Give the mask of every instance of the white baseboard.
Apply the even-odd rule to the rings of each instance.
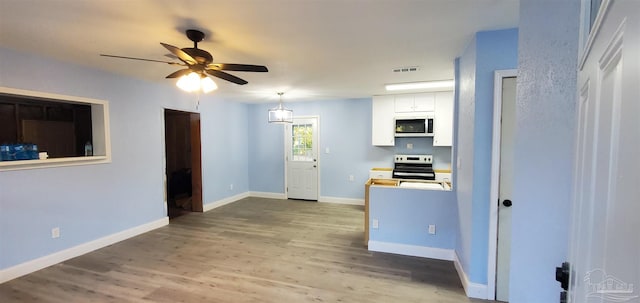
[[[251,191],[250,193],[249,191],[249,196],[254,197],[262,198],[277,199],[286,199],[286,195],[283,193],[263,192],[257,192]]]
[[[337,204],[358,205],[364,205],[364,199],[343,198],[338,197],[334,197],[320,196],[318,202],[333,203]]]
[[[244,193],[239,194],[229,197],[216,201],[208,203],[203,205],[203,212],[206,212],[219,207],[232,203],[250,196],[249,191]]]
[[[373,251],[391,253],[403,255],[422,257],[442,260],[453,261],[454,257],[454,251],[450,249],[446,249],[411,245],[393,243],[374,241],[368,241],[368,250]]]
[[[354,205],[364,205],[364,199],[343,198],[337,197],[320,196],[318,202],[329,203],[341,204]],[[283,193],[265,192],[256,192],[252,191],[248,193],[248,196],[253,197],[275,199],[287,199],[287,195]]]
[[[136,236],[164,226],[169,224],[169,217],[164,218],[141,225],[85,243],[45,256],[29,261],[1,270],[0,271],[0,284],[19,277],[39,270],[96,250]]]
[[[476,283],[470,282],[461,264],[457,255],[454,250],[454,264],[466,294],[469,298],[487,299],[488,294],[487,289],[487,285],[483,284]]]

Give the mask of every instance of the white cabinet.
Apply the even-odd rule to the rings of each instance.
[[[373,96],[372,103],[372,145],[377,146],[395,146],[395,117],[423,115],[429,112],[434,114],[434,131],[433,146],[452,146],[453,124],[453,91],[445,92],[410,94],[395,95]]]
[[[453,106],[454,100],[452,91],[447,92],[439,92],[435,93],[435,106],[434,131],[433,146],[452,146],[453,124]]]
[[[435,109],[435,100],[434,102],[435,97],[433,93],[421,93],[419,94],[415,94],[414,97],[414,111],[419,112],[433,112]]]
[[[404,113],[427,112],[434,112],[434,98],[435,98],[433,93],[420,93],[418,94],[409,94],[395,95],[394,102],[394,111],[397,113]]]
[[[395,146],[395,130],[394,119],[395,115],[394,108],[394,95],[388,95],[386,96],[373,96],[372,103],[372,145],[377,146]]]

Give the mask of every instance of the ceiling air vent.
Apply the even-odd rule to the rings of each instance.
[[[395,73],[396,73],[415,72],[419,70],[419,67],[417,66],[409,66],[405,67],[398,67],[393,69],[392,71]]]

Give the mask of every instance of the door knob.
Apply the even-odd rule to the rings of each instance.
[[[561,286],[564,290],[568,290],[570,275],[570,264],[567,262],[563,262],[561,266],[562,267],[556,267],[556,281],[560,282]]]
[[[512,205],[512,201],[508,199],[507,199],[503,201],[503,205],[506,207],[511,207]]]

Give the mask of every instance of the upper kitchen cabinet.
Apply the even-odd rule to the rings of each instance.
[[[447,92],[439,92],[435,93],[435,104],[434,131],[433,146],[452,146],[453,124],[453,91]]]
[[[377,146],[395,146],[395,141],[394,132],[395,128],[394,121],[395,114],[394,109],[394,95],[388,95],[386,96],[373,96],[372,101],[372,145]]]
[[[433,93],[420,93],[418,94],[409,94],[395,95],[394,102],[394,111],[401,115],[411,115],[417,112],[433,112],[435,107],[434,101],[435,97]]]

